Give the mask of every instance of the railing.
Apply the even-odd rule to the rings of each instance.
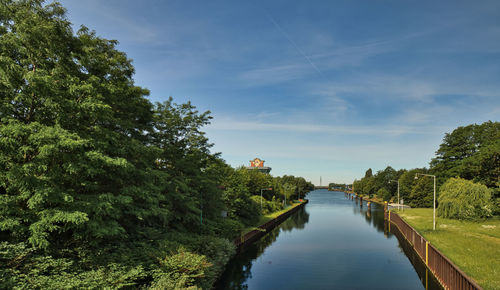
[[[446,289],[482,289],[477,283],[470,278],[424,238],[412,227],[401,218],[398,214],[386,211],[386,217],[389,222],[397,226],[399,230],[412,246],[426,265],[440,282]]]
[[[236,239],[235,239],[234,243],[238,250],[242,245],[253,242],[280,224],[290,216],[308,203],[308,200],[307,200],[286,212],[271,220],[261,225],[256,229],[249,232]]]

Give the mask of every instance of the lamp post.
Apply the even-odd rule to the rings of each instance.
[[[393,182],[397,182],[397,193],[398,207],[398,211],[400,208],[400,191],[399,180],[390,180],[389,183]]]
[[[261,213],[262,211],[262,199],[263,199],[262,195],[264,190],[272,190],[272,188],[263,188],[265,189],[261,189],[260,194],[261,192],[260,206],[261,204]]]
[[[415,180],[418,179],[418,175],[427,176],[433,177],[434,185],[434,191],[433,208],[433,230],[435,230],[436,222],[435,218],[436,202],[436,176],[434,175],[418,173],[416,173],[415,176]]]

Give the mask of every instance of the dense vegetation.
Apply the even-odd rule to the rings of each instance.
[[[328,188],[329,190],[333,191],[337,190],[338,191],[347,191],[353,186],[349,184],[331,183],[329,183]]]
[[[284,208],[284,199],[291,200],[303,195],[313,187],[302,178],[290,176],[276,177],[242,168],[235,169],[226,164],[218,155],[210,152],[211,144],[201,128],[210,122],[210,112],[198,112],[192,104],[176,104],[171,97],[166,102],[153,104],[147,99],[149,91],[135,85],[133,80],[134,68],[125,54],[116,49],[117,41],[103,39],[83,26],[75,35],[62,7],[57,3],[45,4],[40,0],[1,0],[0,10],[0,288],[91,288],[141,286],[165,289],[192,286],[210,288],[235,249],[231,241],[244,227],[259,221],[260,214]],[[260,209],[260,190],[264,188],[273,188],[263,192],[263,210]]]
[[[437,210],[439,217],[459,219],[470,219],[487,217],[491,216],[492,209],[492,205],[490,201],[491,197],[491,193],[485,185],[459,178],[451,178],[441,186],[439,200],[438,198],[439,205]]]
[[[456,201],[461,198],[460,204],[464,205],[467,201],[477,214],[480,207],[483,211],[476,216],[487,216],[491,210],[495,214],[500,214],[500,122],[489,121],[482,124],[474,124],[463,127],[459,127],[452,132],[445,134],[443,141],[436,153],[436,157],[431,160],[429,169],[423,168],[407,170],[403,169],[396,171],[390,166],[372,175],[372,170],[368,169],[364,177],[354,182],[354,190],[361,194],[372,196],[377,195],[385,200],[392,200],[397,194],[397,182],[388,183],[392,180],[398,180],[400,185],[400,197],[405,203],[413,207],[432,207],[433,199],[433,186],[432,177],[420,176],[417,180],[414,176],[418,173],[435,175],[437,180],[437,195],[445,194],[437,200],[447,204],[442,207],[442,212],[454,212],[459,209],[453,209],[449,202],[452,197]],[[460,180],[452,179],[448,185],[441,186],[451,178],[461,178]]]

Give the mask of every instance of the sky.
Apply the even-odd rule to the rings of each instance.
[[[204,129],[214,146],[212,152],[221,152],[226,162],[234,167],[249,164],[249,160],[258,157],[264,160],[274,176],[289,175],[302,176],[317,185],[331,182],[348,183],[363,176],[368,167],[375,172],[389,166],[408,169],[428,166],[444,136],[458,127],[490,120],[500,122],[500,1],[414,1],[410,0],[336,1],[185,1],[63,0],[61,4],[69,10],[67,15],[76,30],[83,24],[103,38],[119,40],[118,49],[125,52],[133,61],[136,71],[135,84],[149,89],[151,102],[161,102],[172,96],[177,103],[191,102],[201,111],[211,111],[213,122]]]

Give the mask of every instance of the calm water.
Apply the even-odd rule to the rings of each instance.
[[[228,265],[217,286],[218,289],[380,289],[425,289],[427,284],[428,289],[441,289],[430,274],[426,275],[425,267],[413,252],[407,243],[393,227],[391,234],[384,226],[383,208],[373,203],[370,211],[366,205],[349,199],[341,192],[330,192],[326,190],[317,190],[308,194],[309,204],[260,240],[235,257]]]

